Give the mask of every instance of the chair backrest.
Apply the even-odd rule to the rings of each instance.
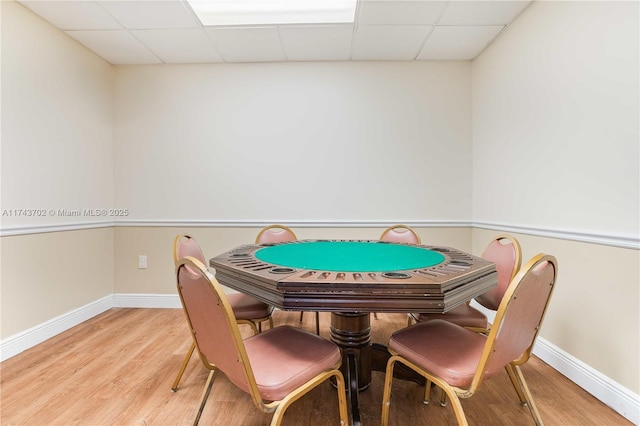
[[[500,235],[490,242],[483,253],[481,257],[495,263],[498,275],[498,285],[490,290],[475,298],[476,301],[485,307],[492,310],[497,310],[508,287],[512,280],[520,270],[521,264],[521,248],[519,243],[514,237],[507,235]]]
[[[297,237],[293,231],[289,228],[283,225],[278,224],[274,224],[266,227],[261,230],[258,234],[255,241],[256,244],[275,243],[294,241],[296,241]]]
[[[240,332],[231,307],[227,298],[220,284],[207,269],[204,264],[194,257],[188,256],[179,260],[176,269],[178,291],[194,340],[203,363],[210,369],[218,368],[226,375],[228,379],[238,387],[251,395],[256,403],[261,400]]]
[[[411,228],[405,225],[398,224],[391,226],[383,231],[380,238],[381,241],[395,242],[399,243],[416,244],[422,244],[419,235]]]
[[[177,264],[179,260],[185,257],[190,256],[195,258],[201,262],[202,264],[206,264],[205,256],[201,248],[197,242],[190,235],[186,234],[178,234],[174,240],[174,247],[173,252],[174,264],[178,265]]]
[[[485,377],[489,377],[503,369],[509,363],[521,364],[527,361],[529,357],[542,323],[557,278],[557,260],[551,255],[539,254],[531,259],[512,281],[498,309],[495,320],[488,336],[482,357],[472,386],[477,385]]]

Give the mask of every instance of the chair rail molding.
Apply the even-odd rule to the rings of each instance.
[[[573,241],[590,243],[617,247],[619,248],[640,249],[640,234],[630,234],[626,235],[618,234],[609,234],[605,232],[598,233],[587,231],[554,228],[526,225],[509,224],[486,222],[473,222],[472,228],[496,230],[503,232],[510,232]]]
[[[110,222],[82,222],[52,225],[5,227],[0,228],[0,236],[10,236],[111,227],[212,227],[216,228],[233,227],[243,228],[248,227],[260,228],[275,223],[283,223],[290,227],[315,228],[383,228],[399,223],[416,228],[473,228],[494,230],[502,232],[510,232],[580,242],[590,243],[630,249],[640,249],[640,234],[613,234],[605,232],[595,232],[582,230],[566,229],[529,225],[479,221],[455,220],[425,220],[397,219],[392,221],[376,220],[339,220],[334,221],[300,220],[285,220],[281,218],[277,218],[269,220],[137,220],[121,220]]]
[[[0,227],[0,237],[9,236],[14,236],[45,233],[60,232],[80,230],[114,227],[115,223],[111,221],[103,221],[101,222],[79,222],[60,224],[40,225],[22,226]]]

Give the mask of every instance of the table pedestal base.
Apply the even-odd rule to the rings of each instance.
[[[346,367],[348,363],[347,359],[350,354],[354,357],[357,365],[358,383],[358,390],[363,390],[367,388],[371,381],[371,369],[372,355],[371,338],[370,313],[331,313],[331,319],[330,336],[332,341],[342,348],[343,356],[343,368],[342,372],[346,375]]]
[[[330,339],[342,349],[343,359],[341,370],[345,378],[349,403],[350,424],[354,426],[361,426],[361,421],[359,407],[359,392],[367,389],[371,382],[371,370],[384,372],[390,355],[385,345],[373,343],[371,341],[370,312],[353,312],[351,313],[331,313]],[[411,380],[423,385],[425,382],[424,378],[411,370],[398,363],[394,370],[394,376],[404,380]]]
[[[361,426],[358,393],[368,387],[371,381],[371,367],[372,357],[370,313],[356,312],[354,313],[331,313],[331,319],[330,336],[332,341],[342,348],[343,359],[341,370],[345,378],[349,402],[351,422],[353,426]]]

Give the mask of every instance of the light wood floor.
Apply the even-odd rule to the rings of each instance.
[[[182,311],[177,309],[113,309],[0,364],[1,425],[186,425],[192,423],[207,374],[197,357],[192,358],[177,393],[170,392],[170,388],[190,341]],[[543,419],[547,425],[631,425],[626,420],[535,357],[523,369]],[[534,423],[526,407],[521,406],[505,372],[485,382],[479,393],[462,403],[471,425],[529,425]],[[231,385],[224,375],[219,375],[201,419],[201,425],[268,425],[272,416],[255,409],[248,396]],[[438,390],[433,391],[434,404],[421,404],[422,390],[417,384],[396,380],[393,389],[390,420],[392,425],[456,425],[452,409],[448,406],[443,408],[436,401]],[[339,423],[336,392],[326,382],[292,405],[285,415],[283,425],[326,425]],[[360,394],[364,426],[379,424],[384,375],[374,371],[370,388]],[[392,332],[406,324],[403,314],[378,314],[379,320],[372,319],[373,341],[385,343]],[[298,326],[298,313],[277,311],[274,315],[276,325],[289,324]],[[321,313],[322,336],[328,337],[329,314]],[[313,331],[314,314],[306,313],[302,327]]]

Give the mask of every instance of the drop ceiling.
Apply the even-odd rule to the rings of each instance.
[[[410,61],[417,60],[471,60],[480,54],[532,1],[499,1],[370,0],[358,0],[354,24],[310,25],[276,25],[227,27],[202,25],[186,1],[163,0],[123,1],[116,0],[98,1],[79,0],[71,1],[39,1],[23,0],[19,2],[112,64],[211,63],[236,62],[325,61],[390,60]]]

